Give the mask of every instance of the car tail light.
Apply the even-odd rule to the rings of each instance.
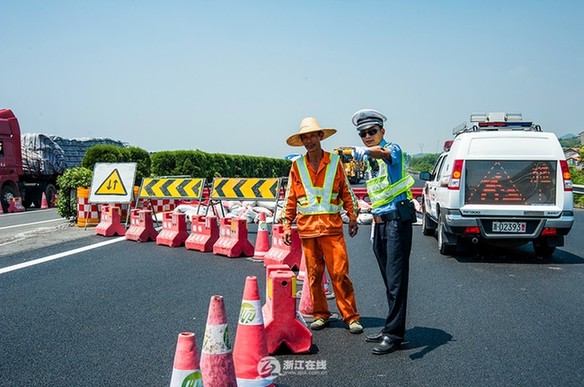
[[[558,233],[556,228],[544,228],[542,231],[541,236],[556,236],[557,234]]]
[[[453,168],[448,185],[448,189],[453,190],[459,190],[460,188],[461,177],[463,168],[463,165],[464,161],[462,160],[455,160],[453,166]]]
[[[471,227],[466,227],[464,231],[465,234],[480,234],[480,230],[478,226],[473,226]]]
[[[573,187],[572,183],[571,176],[568,165],[566,161],[567,160],[560,160],[560,163],[562,174],[564,189],[564,191],[572,191]]]

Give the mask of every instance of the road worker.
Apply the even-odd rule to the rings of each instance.
[[[344,236],[341,210],[345,209],[349,218],[348,230],[349,236],[354,237],[358,230],[357,218],[359,211],[356,198],[351,188],[338,155],[322,150],[321,141],[336,133],[336,129],[322,128],[314,117],[306,117],[301,122],[299,132],[288,137],[287,144],[291,146],[304,146],[307,151],[305,155],[293,161],[289,175],[285,201],[285,210],[282,215],[284,244],[291,245],[291,224],[296,220],[298,231],[306,261],[307,278],[309,282],[313,306],[314,322],[309,326],[313,330],[323,329],[331,320],[331,315],[322,285],[322,280],[325,266],[329,273],[333,290],[336,296],[336,303],[344,322],[348,325],[349,331],[355,335],[363,332],[356,304],[352,281],[349,277],[349,261]]]

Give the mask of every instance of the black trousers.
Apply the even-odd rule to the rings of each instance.
[[[402,222],[399,218],[383,223],[374,224],[373,248],[386,289],[388,312],[382,332],[390,337],[391,341],[400,343],[404,341],[406,320],[407,300],[409,276],[409,262],[412,243],[412,222]]]

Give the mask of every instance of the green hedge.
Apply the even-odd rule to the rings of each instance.
[[[196,150],[182,150],[178,151],[164,151],[155,153],[151,157],[151,172],[153,176],[188,176],[200,178],[205,178],[209,181],[216,177],[264,178],[283,177],[288,176],[291,162],[287,160],[253,156],[220,154],[211,154]]]

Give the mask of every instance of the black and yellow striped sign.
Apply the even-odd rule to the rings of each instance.
[[[211,199],[253,199],[276,200],[279,198],[279,178],[269,178],[265,179],[257,178],[215,178],[213,181],[213,189],[211,195]]]
[[[140,190],[139,196],[143,198],[166,198],[189,199],[198,199],[201,197],[205,182],[205,179],[201,178],[144,178]]]

